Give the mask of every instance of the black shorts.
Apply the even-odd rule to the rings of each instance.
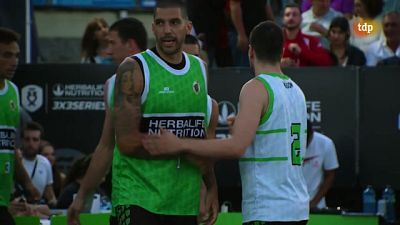
[[[148,224],[155,225],[197,225],[197,216],[180,216],[164,215],[152,213],[138,206],[132,205],[128,205],[126,206],[117,206],[116,209],[117,220],[119,225],[150,225]]]
[[[13,219],[12,215],[8,212],[8,208],[5,206],[0,206],[0,211],[1,225],[15,225],[14,219]]]
[[[243,225],[306,225],[308,221],[309,220],[304,220],[304,221],[282,222],[273,222],[257,221],[250,221],[252,222],[243,223]]]

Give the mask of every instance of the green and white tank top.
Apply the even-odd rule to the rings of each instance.
[[[287,76],[279,74],[261,74],[255,78],[263,84],[269,95],[269,105],[267,110],[260,120],[256,135],[251,144],[247,149],[245,153],[239,161],[243,192],[242,208],[243,214],[243,222],[254,221],[296,221],[308,219],[309,207],[309,199],[306,184],[302,172],[301,166],[305,152],[306,144],[306,122],[307,118],[305,97],[300,88],[290,79]]]
[[[150,50],[135,55],[143,65],[144,88],[141,100],[142,114],[141,131],[150,134],[158,134],[160,125],[180,137],[205,138],[211,111],[211,98],[207,97],[206,74],[203,62],[198,58],[184,53],[185,61],[185,67],[179,70],[172,68]],[[201,176],[199,169],[188,161],[182,156],[178,156],[161,160],[145,160],[123,155],[119,151],[114,153],[113,166],[113,180],[118,180],[113,186],[113,205],[138,205],[153,213],[168,215],[198,215],[200,183]],[[114,81],[110,80],[108,96],[110,109],[114,109],[114,94],[115,78]]]
[[[5,80],[5,86],[0,92],[0,179],[1,183],[0,188],[0,206],[8,206],[13,188],[14,165],[15,149],[15,140],[17,133],[17,127],[19,127],[20,117],[20,109],[19,94],[18,89],[11,81]]]

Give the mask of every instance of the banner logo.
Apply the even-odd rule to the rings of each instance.
[[[40,86],[36,85],[28,85],[24,87],[23,87],[21,91],[22,105],[26,110],[30,112],[34,112],[38,110],[43,104],[43,90]]]
[[[228,120],[227,122],[228,117],[236,115],[237,111],[235,107],[231,102],[227,101],[220,101],[218,104],[220,113],[218,117],[218,124],[219,124],[227,126],[228,124]]]

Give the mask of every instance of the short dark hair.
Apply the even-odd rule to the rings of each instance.
[[[119,20],[112,24],[109,30],[112,31],[116,31],[123,42],[125,42],[129,39],[134,39],[138,45],[138,46],[142,51],[146,49],[147,49],[147,33],[143,24],[140,20],[130,17],[132,18],[124,18],[120,20]]]
[[[347,41],[350,37],[350,26],[348,21],[345,17],[341,16],[337,17],[335,17],[331,22],[329,29],[328,36],[329,34],[329,33],[332,29],[337,27],[338,28],[343,32],[346,33],[346,39]]]
[[[157,8],[179,8],[181,9],[181,13],[183,18],[188,19],[188,16],[187,9],[185,1],[181,0],[158,0],[155,7],[154,8],[154,12],[153,16],[155,17]]]
[[[187,44],[195,44],[199,45],[199,40],[197,39],[198,38],[190,34],[188,34],[185,36],[185,40],[184,43]]]
[[[25,125],[25,126],[22,132],[21,131],[21,136],[24,137],[25,130],[26,131],[40,131],[40,138],[43,138],[44,134],[44,130],[43,126],[40,123],[33,121],[29,122]]]
[[[383,0],[361,0],[362,4],[363,4],[368,15],[369,16],[372,18],[374,18],[379,15],[382,11],[383,10],[384,2]]]
[[[20,39],[20,35],[16,32],[10,29],[2,27],[0,27],[0,43],[6,44],[10,44],[12,42],[18,42]]]
[[[283,46],[283,36],[282,29],[277,25],[273,22],[269,21],[265,21],[260,23],[254,27],[250,34],[250,44],[254,50],[256,55],[259,60],[274,63],[280,62]]]
[[[301,14],[301,8],[298,4],[294,3],[289,3],[284,6],[284,10],[283,11],[287,10],[285,9],[288,8],[297,8],[300,12]]]

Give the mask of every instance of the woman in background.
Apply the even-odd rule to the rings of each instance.
[[[109,44],[108,39],[108,25],[106,21],[102,18],[95,18],[91,21],[90,21],[86,27],[81,43],[81,63],[87,63],[108,64],[112,64],[112,57],[107,54],[107,49]]]
[[[350,29],[348,21],[345,17],[337,17],[332,20],[327,36],[330,43],[330,50],[333,60],[336,65],[343,66],[347,66],[352,65],[357,66],[361,66],[366,64],[366,59],[364,53],[359,49],[349,44],[350,33]]]
[[[66,177],[65,174],[60,171],[56,165],[55,150],[52,144],[46,140],[42,140],[41,143],[39,153],[40,151],[40,154],[46,157],[50,163],[52,167],[53,181],[53,189],[56,197],[58,198],[59,195],[63,186],[64,181]]]

